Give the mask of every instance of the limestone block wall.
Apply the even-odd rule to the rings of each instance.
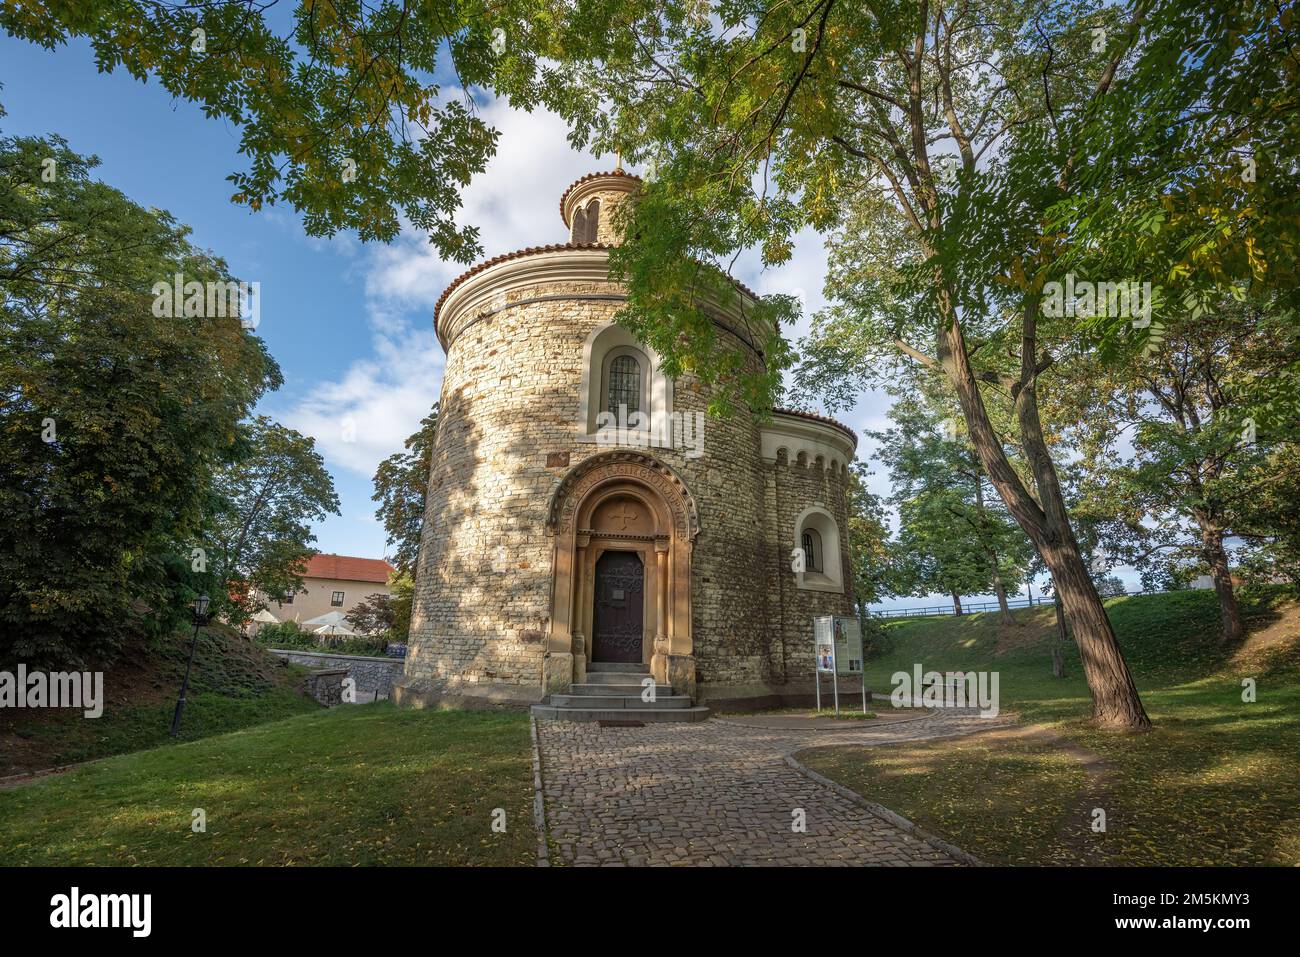
[[[688,458],[679,450],[657,450],[653,453],[675,468],[695,497],[700,519],[700,532],[695,541],[692,558],[692,630],[698,682],[705,684],[727,684],[764,680],[771,660],[768,596],[764,583],[769,544],[762,527],[763,477],[758,452],[758,426],[751,412],[740,405],[726,418],[704,418],[702,457]],[[711,389],[688,374],[675,380],[674,411],[686,414],[704,413],[711,399]],[[745,348],[730,332],[722,333],[730,348]]]
[[[523,695],[539,690],[550,604],[553,541],[545,526],[550,497],[564,475],[582,460],[609,447],[579,440],[578,417],[584,341],[623,306],[616,287],[607,282],[540,282],[531,287],[511,289],[503,306],[484,312],[459,331],[450,344],[442,390],[438,436],[433,453],[406,676],[440,690],[474,693],[476,688],[516,689]],[[752,681],[767,677],[780,654],[772,648],[765,572],[771,561],[762,517],[764,488],[757,424],[747,410],[739,409],[732,417],[705,420],[702,456],[691,457],[688,449],[646,449],[678,472],[698,503],[701,531],[694,543],[692,597],[694,650],[700,679],[707,682]],[[682,413],[705,412],[710,390],[689,375],[674,383],[673,410]]]
[[[348,676],[347,669],[319,669],[311,672],[305,679],[306,688],[309,695],[326,707],[337,707],[343,703],[343,682]]]
[[[433,452],[406,674],[461,689],[478,685],[539,686],[550,607],[552,543],[545,526],[550,495],[571,464],[562,455],[572,447],[577,389],[581,376],[582,345],[589,328],[613,315],[617,302],[548,297],[608,291],[605,285],[545,284],[512,294],[509,306],[474,321],[451,343],[443,381],[438,435]]]
[[[619,244],[622,238],[618,225],[618,209],[641,182],[640,178],[620,171],[591,174],[573,183],[561,198],[561,217],[570,231],[571,240],[578,241],[575,229],[576,213],[579,209],[588,210],[593,199],[599,200],[600,206],[595,242],[607,245]]]
[[[622,241],[617,226],[617,209],[626,198],[627,194],[625,189],[595,189],[584,191],[582,198],[584,206],[594,199],[600,200],[600,210],[595,241],[600,244],[613,245]]]
[[[765,466],[765,514],[768,519],[766,526],[772,560],[768,566],[767,587],[773,597],[771,626],[774,645],[781,649],[780,660],[773,665],[781,680],[810,679],[814,673],[811,618],[823,615],[854,615],[848,536],[847,482],[844,467],[834,471],[816,463],[804,464],[783,459]],[[790,553],[795,543],[795,524],[800,514],[810,506],[823,507],[833,515],[840,531],[840,557],[843,580],[843,593],[803,589],[791,567]]]

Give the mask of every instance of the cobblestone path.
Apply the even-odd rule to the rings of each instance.
[[[809,747],[857,744],[869,745],[972,733],[1009,723],[1006,719],[982,719],[972,710],[950,710],[887,726],[848,730],[791,731],[742,727],[743,718],[676,724],[650,724],[637,728],[601,728],[597,723],[537,722],[547,823],[553,851],[565,865],[868,865],[923,866],[960,864],[953,856],[788,766],[784,756]],[[795,829],[802,817],[806,830]]]

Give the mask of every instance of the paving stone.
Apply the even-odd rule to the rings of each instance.
[[[538,721],[549,835],[563,862],[582,865],[608,862],[610,856],[632,866],[828,865],[951,866],[961,862],[789,767],[783,757],[801,749],[831,745],[874,745],[972,733],[1009,722],[1005,719],[982,719],[973,709],[950,709],[915,721],[849,731],[808,731],[743,727],[715,720],[689,724],[650,724],[640,728],[602,728],[595,724]],[[807,831],[794,832],[792,810],[803,808]]]

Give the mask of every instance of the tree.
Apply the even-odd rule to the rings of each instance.
[[[955,614],[962,615],[961,595],[985,592],[989,569],[984,555],[970,536],[954,535],[954,509],[961,507],[960,501],[950,494],[941,494],[902,502],[900,509],[900,526],[897,545],[898,551],[909,558],[905,567],[911,569],[912,578],[910,590],[912,594],[946,593],[952,596]]]
[[[240,425],[231,460],[216,472],[213,489],[216,504],[208,538],[211,542],[216,586],[214,607],[240,626],[265,605],[268,597],[277,597],[300,590],[305,562],[313,553],[311,523],[340,510],[331,477],[315,447],[314,440],[282,426],[262,415]]]
[[[392,598],[393,621],[390,641],[404,643],[408,640],[413,606],[414,582],[410,576],[399,573],[392,573],[389,578],[389,586]]]
[[[382,593],[373,593],[351,608],[345,619],[360,633],[366,635],[390,635],[394,625],[393,599],[390,595]]]
[[[403,643],[408,640],[413,596],[413,582],[409,576],[394,572],[388,578],[389,594],[377,593],[368,596],[348,613],[347,620],[361,633],[369,635],[382,635],[388,642]]]
[[[541,70],[530,36],[546,25],[530,26],[532,2],[497,4],[414,4],[406,0],[318,3],[301,0],[287,18],[273,4],[233,3],[158,4],[141,0],[105,0],[90,10],[80,3],[19,0],[0,6],[0,28],[50,49],[77,36],[88,39],[100,70],[124,69],[140,81],[152,77],[174,97],[196,103],[206,115],[240,130],[239,154],[248,158],[246,167],[231,174],[233,201],[255,211],[282,201],[301,211],[308,234],[325,235],[352,228],[364,240],[392,240],[403,218],[427,232],[442,256],[468,263],[480,252],[477,227],[455,224],[461,190],[495,153],[497,133],[477,114],[470,90],[486,87],[508,96],[517,108],[530,109],[539,102],[579,96],[554,69]],[[434,72],[454,74],[462,90],[453,97],[428,76]]]
[[[1275,519],[1263,521],[1251,505],[1265,488],[1286,489],[1300,497],[1300,477],[1283,463],[1296,462],[1296,424],[1256,415],[1262,404],[1260,392],[1300,356],[1300,339],[1289,316],[1278,316],[1271,305],[1228,298],[1203,315],[1193,311],[1167,317],[1162,348],[1117,362],[1083,361],[1070,368],[1052,401],[1059,405],[1058,420],[1071,423],[1088,473],[1089,497],[1119,511],[1126,544],[1121,557],[1145,570],[1144,578],[1176,579],[1193,560],[1209,571],[1219,600],[1222,641],[1233,644],[1244,638],[1244,628],[1234,592],[1227,540],[1276,527]]]
[[[961,613],[960,595],[993,592],[997,597],[1003,624],[1015,624],[1007,599],[1008,589],[1019,590],[1029,561],[1029,543],[1009,515],[996,506],[996,495],[986,488],[987,481],[981,463],[957,427],[958,410],[947,406],[933,383],[920,382],[916,391],[901,395],[889,412],[894,426],[883,432],[867,433],[880,444],[875,457],[889,467],[893,493],[890,500],[900,511],[899,552],[912,558],[902,566],[912,571],[908,592],[914,594],[951,593],[957,613]]]
[[[867,487],[867,480],[870,474],[863,462],[853,462],[848,473],[848,543],[854,584],[853,592],[861,616],[865,615],[867,606],[881,599],[895,593],[890,565],[889,528],[882,500]]]
[[[1300,591],[1300,491],[1296,487],[1300,472],[1295,443],[1291,443],[1285,449],[1268,455],[1259,472],[1261,480],[1252,487],[1250,495],[1240,502],[1236,512],[1239,532],[1254,547],[1243,556],[1241,568],[1247,582],[1256,586],[1288,581],[1293,589]]]
[[[611,254],[612,266],[630,289],[620,320],[676,368],[689,367],[733,398],[766,408],[784,353],[771,353],[766,369],[749,374],[723,356],[707,318],[709,298],[728,300],[726,282],[715,278],[745,248],[758,247],[769,265],[789,259],[795,234],[806,227],[829,232],[860,211],[895,238],[888,258],[903,281],[868,304],[838,297],[844,323],[857,323],[855,364],[891,375],[900,358],[944,379],[962,410],[970,440],[994,489],[1051,569],[1082,653],[1096,721],[1103,726],[1141,728],[1150,723],[1074,537],[1037,399],[1038,377],[1053,363],[1052,340],[1074,335],[1079,322],[1045,322],[1041,294],[1070,234],[1047,220],[1068,199],[1089,159],[1076,132],[1132,56],[1141,20],[1109,6],[1024,0],[840,4],[816,0],[803,8],[751,0],[721,10],[721,29],[676,4],[621,3],[604,30],[584,16],[583,35],[566,34],[563,60],[594,63],[593,78],[610,104],[608,119],[580,114],[599,146],[619,145],[635,159],[653,159],[655,176],[625,213],[628,242]],[[1014,434],[996,435],[985,395],[996,390],[1014,414]],[[770,297],[755,312],[755,327],[792,315],[790,297]],[[1109,30],[1103,57],[1092,51],[1094,26]],[[1026,471],[1012,463],[1007,439]]]
[[[848,544],[854,596],[863,637],[865,654],[883,651],[888,641],[882,625],[868,612],[868,606],[884,597],[897,594],[896,577],[889,540],[889,526],[881,498],[869,490],[867,482],[870,473],[863,462],[853,462],[847,471],[848,487]]]
[[[374,514],[384,526],[389,546],[396,546],[390,559],[401,574],[413,578],[417,564],[424,517],[426,493],[431,466],[431,459],[437,433],[438,407],[436,401],[431,411],[421,422],[419,430],[406,439],[404,452],[395,453],[381,462],[374,476],[375,490],[371,499],[380,503]]]
[[[129,636],[163,636],[188,615],[187,602],[206,584],[202,556],[191,552],[206,523],[214,472],[231,452],[235,427],[264,392],[280,385],[279,368],[237,318],[155,316],[151,284],[179,272],[201,280],[230,281],[225,264],[190,246],[186,230],[164,212],[145,209],[88,174],[98,161],[77,156],[59,138],[0,138],[0,419],[0,623],[5,659],[59,665],[110,658]]]

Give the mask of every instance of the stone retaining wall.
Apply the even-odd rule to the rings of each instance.
[[[272,653],[292,663],[318,669],[346,669],[356,683],[356,690],[360,693],[375,693],[379,699],[391,697],[392,682],[403,674],[404,661],[400,659],[335,654],[289,649],[270,649]]]
[[[313,670],[307,677],[307,687],[308,693],[324,706],[332,708],[341,705],[344,701],[344,682],[348,676],[347,668]]]

